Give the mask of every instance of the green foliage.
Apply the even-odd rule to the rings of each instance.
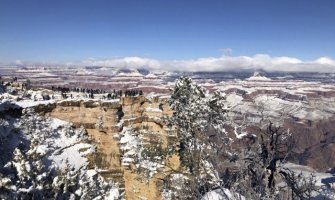
[[[215,162],[212,162],[216,159],[217,151],[225,151],[230,144],[230,140],[223,127],[225,123],[226,119],[227,108],[225,106],[225,97],[219,92],[209,95],[206,90],[195,83],[189,77],[182,77],[176,81],[176,82],[173,92],[171,96],[170,105],[174,112],[172,117],[168,120],[170,128],[175,128],[179,142],[179,154],[182,166],[186,168],[187,176],[188,177],[187,181],[189,194],[193,194],[192,198],[198,198],[213,187],[216,187],[218,183],[213,178],[209,179],[209,177],[215,177],[217,173],[215,169]]]

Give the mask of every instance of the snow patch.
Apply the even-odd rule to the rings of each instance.
[[[247,199],[243,196],[239,194],[235,193],[233,193],[229,190],[225,188],[221,188],[209,192],[204,195],[201,199],[202,200],[245,200]]]
[[[261,75],[260,74],[259,72],[254,72],[253,76],[250,77],[245,80],[250,81],[271,81],[271,79]]]

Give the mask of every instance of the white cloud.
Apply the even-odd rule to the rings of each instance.
[[[335,60],[328,57],[322,57],[320,58],[314,61],[316,62],[314,63],[326,65],[335,66]]]
[[[129,68],[133,68],[148,67],[154,69],[158,69],[162,67],[160,62],[157,60],[139,57],[118,57],[110,59],[99,60],[92,58],[89,59],[82,62],[81,64],[93,66],[106,66],[124,68],[122,67]]]
[[[142,57],[116,57],[108,59],[102,59],[92,58],[79,62],[66,63],[69,65],[99,66],[111,67],[126,68],[140,68],[145,67],[154,70],[166,70],[189,71],[219,71],[242,70],[257,70],[261,69],[269,71],[286,71],[291,72],[295,71],[316,72],[335,72],[335,59],[328,57],[321,57],[317,59],[309,61],[304,61],[294,57],[280,56],[282,57],[276,57],[266,54],[257,54],[253,56],[234,56],[224,55],[220,57],[207,57],[195,59],[179,60],[160,60]],[[30,64],[19,60],[15,64]]]
[[[322,57],[312,61],[303,61],[297,58],[284,56],[280,57],[273,57],[267,54],[257,54],[253,56],[232,56],[212,57],[184,60],[171,60],[161,61],[154,59],[138,57],[120,57],[102,60],[94,59],[84,60],[81,64],[88,65],[134,68],[146,67],[152,69],[178,70],[181,71],[217,71],[240,70],[254,70],[261,69],[271,71],[293,71],[326,72],[335,72],[335,60],[328,57]]]

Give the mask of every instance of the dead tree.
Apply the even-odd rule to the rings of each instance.
[[[282,165],[287,161],[287,158],[295,145],[295,143],[290,133],[275,126],[270,122],[266,130],[261,133],[257,142],[243,150],[237,162],[240,169],[237,174],[233,189],[249,199],[309,199],[313,192],[317,192],[319,190],[315,185],[315,177],[312,175],[307,177],[296,173]],[[288,198],[287,194],[290,192],[291,194]]]

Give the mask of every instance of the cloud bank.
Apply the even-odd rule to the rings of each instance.
[[[81,62],[80,65],[93,66],[118,67],[121,68],[148,68],[154,70],[200,71],[221,71],[244,70],[260,70],[260,69],[268,71],[283,71],[292,72],[296,71],[311,72],[335,72],[335,60],[329,57],[321,57],[315,60],[309,61],[305,61],[292,57],[274,57],[267,54],[257,54],[253,56],[234,56],[210,57],[185,60],[168,60],[162,61],[155,59],[140,57],[119,57],[108,59],[96,59],[92,58]]]

